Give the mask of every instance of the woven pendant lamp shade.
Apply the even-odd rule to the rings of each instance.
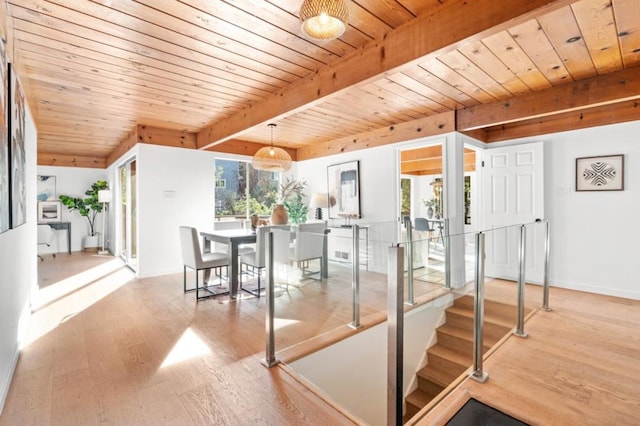
[[[349,15],[348,9],[344,0],[304,0],[299,12],[299,16],[302,30],[306,35],[314,39],[321,40],[328,40],[340,37],[344,32],[348,23]]]
[[[271,131],[271,146],[260,148],[254,155],[251,162],[254,169],[275,172],[286,172],[291,168],[292,162],[290,155],[283,149],[278,147],[273,147],[273,131],[276,126],[275,124],[269,124]]]

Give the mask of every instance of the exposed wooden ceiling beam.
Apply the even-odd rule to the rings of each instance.
[[[241,155],[252,156],[260,149],[265,147],[266,145],[242,140],[233,139],[217,145],[209,149],[209,151]],[[297,150],[292,148],[280,147],[286,151],[291,157],[293,161],[297,161]]]
[[[513,139],[547,134],[592,127],[625,122],[640,120],[640,100],[633,100],[610,105],[606,105],[539,118],[486,128],[482,130],[485,136],[482,140],[486,142],[495,142]]]
[[[321,68],[316,72],[277,91],[265,99],[246,108],[226,119],[207,126],[198,133],[197,145],[199,149],[205,149],[235,137],[248,129],[279,119],[313,106],[330,95],[334,95],[354,85],[364,84],[374,80],[384,73],[400,71],[401,67],[405,67],[422,60],[427,56],[454,49],[463,41],[478,40],[529,20],[537,14],[554,10],[575,2],[568,0],[534,0],[523,2],[496,2],[492,0],[476,0],[472,2],[461,0],[452,0],[440,4],[430,11],[388,33],[383,37],[369,43],[359,50],[339,61]]]
[[[359,150],[394,143],[416,139],[422,137],[448,133],[455,130],[455,113],[452,111],[436,115],[375,130],[326,142],[303,148],[297,149],[297,161],[305,160]]]
[[[558,114],[635,99],[640,99],[640,67],[624,70],[563,85],[489,104],[480,105],[456,111],[456,130],[462,132]]]
[[[73,167],[96,168],[105,169],[107,166],[105,158],[97,157],[80,156],[59,154],[41,153],[37,153],[37,164],[45,166]]]

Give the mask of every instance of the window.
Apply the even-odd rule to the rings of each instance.
[[[247,218],[254,213],[263,216],[269,215],[276,200],[280,177],[279,173],[256,170],[246,161],[216,159],[215,164],[216,171],[215,182],[215,218],[227,217],[232,218]]]

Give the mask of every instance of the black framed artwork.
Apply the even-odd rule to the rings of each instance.
[[[333,219],[341,218],[346,219],[361,218],[360,203],[360,179],[359,160],[327,166],[328,179],[329,201],[329,217]]]
[[[10,147],[9,151],[10,155],[10,180],[11,228],[15,228],[26,223],[26,167],[24,134],[25,130],[25,97],[17,76],[13,70],[10,63],[8,69],[9,90],[8,93],[11,99],[10,106],[9,127]]]
[[[8,125],[8,119],[9,115],[8,108],[9,101],[8,92],[8,68],[6,56],[6,47],[4,39],[0,38],[0,233],[4,232],[10,229],[11,225],[10,193],[11,189],[10,184],[10,175]]]
[[[624,155],[614,155],[576,158],[576,191],[619,191],[624,190]]]

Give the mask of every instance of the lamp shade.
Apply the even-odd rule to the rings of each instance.
[[[111,190],[106,189],[108,190],[99,190],[98,193],[98,202],[103,203],[110,203],[112,200],[112,194]]]
[[[344,32],[347,26],[349,17],[348,9],[344,0],[304,0],[300,8],[299,15],[302,32],[311,38],[318,40],[330,40],[340,37]]]
[[[287,152],[281,148],[272,146],[270,147],[264,147],[258,150],[252,159],[251,163],[254,169],[276,172],[283,172],[287,171],[291,168],[292,162],[291,158]]]
[[[314,193],[311,198],[310,202],[309,207],[314,208],[327,208],[329,207],[328,200],[328,195],[325,193]]]

